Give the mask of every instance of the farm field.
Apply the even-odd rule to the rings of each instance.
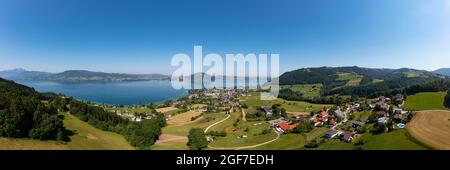
[[[181,113],[171,117],[169,121],[167,121],[167,124],[171,125],[175,125],[179,124],[188,123],[190,122],[192,117],[195,117],[201,115],[201,112],[193,111],[187,111],[189,112]]]
[[[306,112],[308,113],[314,111],[318,111],[324,107],[330,107],[333,105],[316,104],[312,104],[307,102],[297,101],[289,101],[282,99],[279,98],[274,100],[270,100],[264,101],[266,100],[260,100],[259,95],[259,93],[251,93],[251,96],[241,97],[241,102],[249,107],[249,109],[262,106],[271,106],[275,104],[281,104],[283,108],[284,108],[289,112]]]
[[[446,96],[446,92],[425,92],[423,93],[419,93],[407,97],[405,105],[403,107],[408,110],[417,110],[415,111],[422,110],[446,110],[445,106],[443,105],[445,96]]]
[[[337,81],[338,80],[348,81],[347,82],[345,86],[358,86],[360,83],[363,77],[364,76],[359,75],[355,73],[340,73],[336,74],[338,75]]]
[[[187,144],[187,140],[182,138],[187,137],[187,136],[191,128],[200,128],[204,129],[214,123],[226,118],[226,114],[224,113],[207,113],[209,114],[205,114],[201,117],[196,120],[189,123],[169,125],[165,127],[162,128],[162,135],[161,141],[157,141],[151,148],[153,150],[185,150],[189,148],[185,145]],[[164,136],[170,136],[174,138],[179,138],[175,140],[168,140],[164,141]]]
[[[93,127],[87,123],[82,121],[75,117],[69,114],[63,113],[64,117],[64,126],[70,131],[74,132],[74,135],[70,136],[70,141],[64,144],[60,142],[56,141],[43,141],[28,139],[4,138],[0,138],[0,150],[8,150],[6,149],[14,150],[18,149],[25,150],[130,150],[135,149],[120,135],[115,133],[103,131],[99,129]]]
[[[159,108],[155,109],[156,111],[162,113],[166,113],[170,112],[175,111],[178,109],[174,107],[165,107],[163,108]]]
[[[413,137],[420,142],[429,147],[435,149],[450,150],[450,111],[425,111],[423,112],[419,112],[412,120],[407,126],[407,130],[411,135]]]
[[[169,125],[165,127],[162,128],[162,133],[165,134],[170,134],[183,136],[187,136],[191,128],[203,128],[203,129],[214,123],[223,119],[226,118],[226,114],[222,113],[208,113],[210,114],[205,114],[200,118],[199,118],[195,121],[194,122],[180,125]]]
[[[299,92],[299,93],[303,94],[303,97],[308,98],[312,98],[320,96],[321,91],[322,87],[322,84],[297,84],[295,85],[285,85],[281,86],[282,90],[284,88],[288,88],[295,92]]]

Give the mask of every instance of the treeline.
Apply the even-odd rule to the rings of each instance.
[[[444,105],[448,108],[450,108],[450,88],[447,92],[447,94],[444,101]]]
[[[0,136],[4,137],[29,138],[44,140],[64,140],[66,131],[63,125],[63,116],[58,116],[58,112],[50,100],[55,96],[51,94],[40,94],[33,89],[16,83],[12,81],[5,80],[0,78]]]
[[[89,123],[93,126],[103,130],[117,133],[122,134],[125,138],[131,145],[141,149],[148,149],[159,137],[161,133],[161,128],[166,125],[165,119],[163,114],[157,113],[155,117],[149,120],[145,120],[138,122],[131,121],[127,119],[121,117],[113,113],[105,111],[103,108],[96,106],[89,105],[85,103],[75,100],[71,100],[69,103],[69,109],[70,113],[76,116],[82,120]]]

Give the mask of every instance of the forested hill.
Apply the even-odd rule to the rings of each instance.
[[[57,115],[58,113],[56,108],[46,102],[49,99],[55,96],[51,94],[40,94],[33,89],[4,79],[0,78],[0,137],[28,137],[43,140],[54,139],[63,140],[65,130],[63,124],[62,118]]]
[[[139,122],[134,122],[119,116],[114,113],[106,111],[101,107],[92,105],[73,99],[51,93],[38,93],[33,89],[2,78],[0,78],[0,137],[32,138],[42,140],[61,140],[68,139],[69,132],[64,128],[63,121],[63,116],[58,116],[58,111],[65,112],[69,112],[73,115],[97,128],[102,130],[115,132],[123,135],[128,142],[133,146],[144,149],[150,147],[159,137],[161,133],[161,129],[165,124],[164,114],[156,113],[155,112],[152,119]]]
[[[413,85],[427,83],[438,80],[443,80],[449,78],[442,75],[426,71],[406,68],[398,69],[382,69],[364,68],[353,66],[355,67],[329,67],[307,68],[300,69],[285,73],[280,76],[280,85],[285,86],[312,84],[321,84],[320,96],[339,95],[373,96],[389,92],[393,90],[399,90]],[[285,94],[293,93],[290,90],[285,88],[281,93]]]
[[[351,76],[351,75],[362,78],[362,83],[372,83],[367,80],[377,80],[381,81],[394,79],[401,78],[411,78],[420,79],[429,78],[433,79],[444,78],[437,74],[425,71],[405,68],[399,69],[382,69],[364,68],[353,66],[355,67],[326,67],[308,68],[304,68],[284,73],[280,77],[280,85],[307,84],[313,84],[318,83],[329,84],[343,82],[348,81],[342,76]]]

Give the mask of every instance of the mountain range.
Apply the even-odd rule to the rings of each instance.
[[[159,80],[169,80],[170,77],[168,75],[158,74],[134,74],[114,73],[96,72],[84,70],[70,70],[59,73],[54,73],[34,71],[29,71],[24,69],[18,68],[20,69],[14,69],[10,70],[0,71],[0,77],[12,80],[41,80],[64,81],[136,81]]]
[[[450,68],[443,68],[439,69],[432,72],[443,75],[450,76]]]

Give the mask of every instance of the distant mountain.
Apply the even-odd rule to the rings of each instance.
[[[36,71],[28,71],[24,69],[20,68],[16,69],[14,69],[10,70],[0,71],[0,77],[7,78],[5,79],[20,80],[44,80],[49,78],[52,74],[52,73]]]
[[[95,72],[84,70],[70,70],[59,73],[51,73],[45,72],[29,71],[22,69],[14,69],[12,70],[0,71],[0,77],[13,80],[42,80],[65,81],[136,81],[159,80],[169,80],[169,76],[161,74],[131,74],[115,73]]]
[[[433,73],[442,74],[440,75],[450,76],[450,68],[443,68],[433,71]]]

